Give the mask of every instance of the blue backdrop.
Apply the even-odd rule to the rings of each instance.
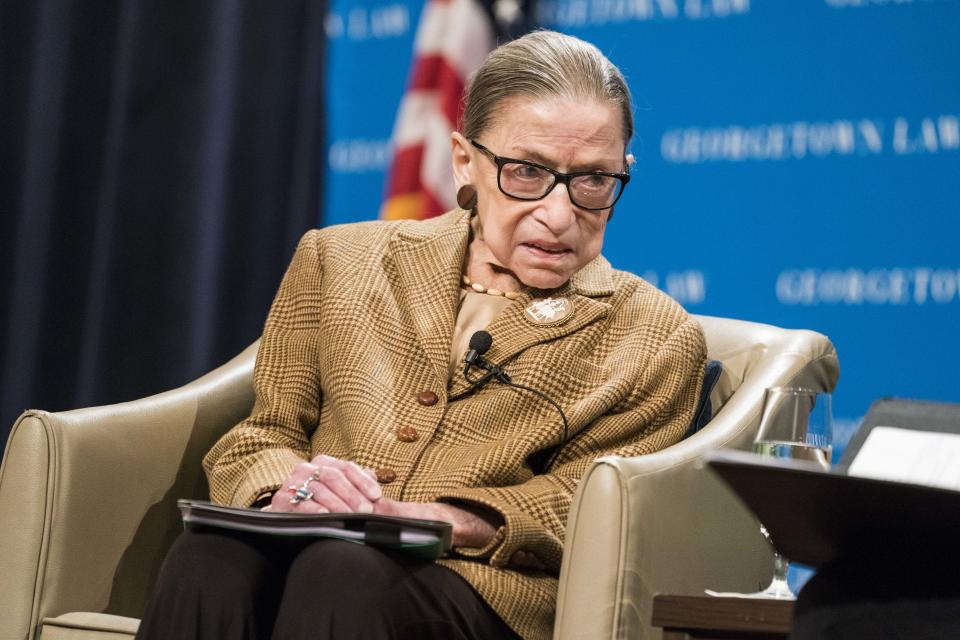
[[[637,107],[636,169],[607,235],[604,253],[615,266],[642,274],[682,302],[690,311],[814,329],[829,335],[839,350],[842,374],[833,405],[842,430],[853,427],[875,397],[888,395],[960,401],[956,370],[960,300],[960,215],[960,1],[946,0],[540,0],[539,24],[585,38],[598,46],[626,73]],[[375,218],[383,197],[391,131],[404,87],[422,1],[333,0],[326,26],[330,40],[328,79],[328,170],[322,225]]]

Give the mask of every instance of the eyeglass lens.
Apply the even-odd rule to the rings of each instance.
[[[555,178],[553,174],[539,167],[517,162],[508,162],[503,164],[500,173],[500,187],[507,195],[524,199],[538,199],[546,196],[554,184]],[[584,175],[572,178],[569,183],[570,199],[578,206],[591,209],[599,209],[609,207],[616,201],[623,183],[615,177],[600,175]]]

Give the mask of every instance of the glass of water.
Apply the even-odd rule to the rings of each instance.
[[[775,387],[766,390],[758,432],[754,442],[754,452],[766,456],[813,462],[828,471],[831,464],[833,425],[830,394],[802,388]],[[761,532],[774,549],[774,575],[771,584],[756,596],[789,599],[795,597],[787,582],[788,561],[777,552],[767,531],[761,524]]]

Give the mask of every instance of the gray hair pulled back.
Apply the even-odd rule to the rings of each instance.
[[[475,139],[488,129],[496,119],[498,107],[506,100],[513,98],[526,98],[537,99],[559,97],[578,99],[589,99],[614,103],[622,113],[623,131],[625,144],[631,139],[634,131],[631,95],[622,73],[597,47],[575,37],[540,29],[503,45],[492,51],[470,82],[466,92],[461,131],[467,139]]]

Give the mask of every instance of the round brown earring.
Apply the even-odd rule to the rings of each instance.
[[[477,193],[475,188],[468,184],[459,188],[456,195],[456,200],[459,207],[465,210],[471,210],[475,208],[477,204]]]

